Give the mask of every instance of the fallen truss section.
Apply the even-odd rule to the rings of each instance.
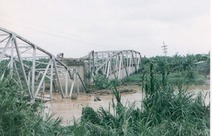
[[[116,79],[120,80],[134,73],[139,71],[141,68],[141,56],[139,52],[132,50],[123,50],[119,51],[102,51],[96,52],[92,51],[89,55],[89,69],[91,76],[98,74],[101,74],[106,75],[107,78],[112,79]]]
[[[72,93],[76,90],[77,94],[79,94],[79,83],[81,83],[86,91],[86,88],[78,72],[74,69],[69,68],[53,55],[45,50],[34,44],[17,34],[3,28],[0,28],[0,65],[1,69],[0,74],[0,80],[2,80],[9,72],[9,76],[16,78],[20,87],[26,92],[29,97],[31,101],[35,101],[35,99],[41,97],[42,94],[48,94],[49,99],[53,99],[53,92],[58,92],[64,98],[71,97]]]

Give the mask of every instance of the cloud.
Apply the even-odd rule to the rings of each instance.
[[[94,50],[133,49],[141,52],[147,56],[162,55],[161,45],[164,40],[168,45],[168,51],[171,55],[177,52],[182,53],[187,53],[188,51],[191,53],[206,52],[210,50],[210,12],[209,1],[195,0],[186,0],[182,1],[176,0],[135,0],[131,1],[125,0],[88,0],[64,0],[60,1],[56,0],[48,0],[44,1],[40,0],[33,1],[23,0],[8,0],[6,1],[0,0],[0,25],[21,34],[33,42],[37,43],[45,49],[55,54],[61,52],[65,52],[65,55],[76,57],[84,56],[87,51]]]

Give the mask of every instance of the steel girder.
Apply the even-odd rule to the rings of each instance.
[[[103,74],[110,79],[116,79],[120,80],[138,71],[141,67],[141,56],[139,52],[132,50],[124,50],[120,51],[104,51],[96,52],[92,51],[89,55],[89,63],[91,76],[92,76],[99,73]]]
[[[17,81],[22,89],[20,92],[26,91],[32,102],[37,98],[41,97],[41,94],[49,93],[49,98],[52,99],[53,97],[53,91],[59,90],[58,91],[62,97],[62,98],[66,98],[71,96],[73,91],[79,93],[79,89],[78,80],[83,84],[84,84],[79,75],[76,69],[70,69],[53,55],[45,50],[36,45],[32,43],[26,39],[15,33],[0,27],[0,65],[1,69],[0,74],[0,81],[6,76],[6,71],[9,70],[9,76],[16,77]]]

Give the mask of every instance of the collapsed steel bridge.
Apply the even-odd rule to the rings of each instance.
[[[26,39],[15,33],[0,27],[0,81],[4,78],[9,75],[11,77],[16,77],[17,82],[21,89],[20,92],[26,92],[32,102],[34,102],[36,98],[41,98],[42,94],[46,94],[47,99],[52,99],[55,92],[59,93],[63,98],[67,98],[72,96],[73,92],[79,93],[79,83],[86,92],[87,90],[86,85],[77,70],[67,66],[62,62],[60,57],[56,57],[47,51],[32,43]],[[120,51],[102,51],[96,52],[92,51],[85,57],[80,59],[89,64],[85,66],[86,72],[90,74],[91,82],[93,76],[97,74],[101,74],[105,75],[108,79],[116,79],[121,80],[126,77],[134,73],[139,71],[141,68],[141,56],[139,52],[132,50],[124,50]]]
[[[27,93],[31,100],[31,101],[35,101],[35,99],[41,97],[41,94],[48,90],[49,92],[49,99],[52,99],[53,95],[53,90],[58,91],[62,97],[62,98],[66,98],[71,96],[74,90],[74,88],[78,94],[79,90],[78,79],[82,83],[85,88],[83,81],[76,70],[77,69],[71,69],[64,64],[53,55],[45,50],[34,44],[17,34],[3,28],[0,28],[0,64],[1,69],[0,80],[1,80],[5,77],[5,75],[9,69],[9,76],[18,78],[17,79],[18,84],[22,90],[26,90]]]

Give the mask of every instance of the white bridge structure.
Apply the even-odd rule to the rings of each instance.
[[[60,58],[56,57],[52,54],[38,46],[29,41],[21,36],[15,33],[0,27],[0,81],[7,77],[14,78],[18,85],[20,86],[21,90],[17,90],[24,95],[28,95],[32,103],[35,99],[40,98],[44,96],[51,100],[55,92],[59,93],[63,98],[70,98],[75,91],[79,95],[79,83],[83,86],[84,91],[88,91],[82,77],[77,69],[69,67],[62,62]],[[90,78],[94,75],[99,74],[103,74],[110,79],[116,79],[120,80],[138,71],[141,67],[141,56],[139,52],[131,50],[124,50],[122,51],[106,51],[96,52],[92,51],[83,61],[88,67],[85,66],[86,71],[91,75]]]
[[[94,75],[98,74],[102,74],[106,76],[107,78],[112,79],[116,79],[120,80],[134,73],[139,71],[141,68],[141,56],[139,52],[132,50],[122,50],[120,51],[102,51],[96,52],[92,51],[89,55],[89,67],[90,73]]]

